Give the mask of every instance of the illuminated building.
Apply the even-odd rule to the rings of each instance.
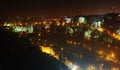
[[[86,24],[86,18],[84,17],[79,17],[78,19],[78,23],[81,24]],[[78,24],[77,23],[77,25],[78,25]]]
[[[25,32],[32,33],[33,31],[33,26],[31,25],[29,26],[17,26],[11,27],[14,29],[11,31],[16,32]]]

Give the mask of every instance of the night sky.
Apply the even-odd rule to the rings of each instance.
[[[116,8],[116,12],[120,12],[120,0],[0,0],[0,16],[67,16],[76,15],[79,10],[79,14],[86,15],[97,14],[101,14],[110,13],[111,11],[111,9],[114,5]]]

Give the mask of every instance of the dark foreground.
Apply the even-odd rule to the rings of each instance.
[[[38,47],[36,47],[30,44],[30,42],[25,38],[19,38],[17,34],[2,30],[1,28],[0,30],[0,46],[1,44],[0,49],[0,70],[69,70],[64,64],[58,61],[52,57],[48,55],[41,52]]]

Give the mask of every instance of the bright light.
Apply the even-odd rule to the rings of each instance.
[[[119,29],[115,32],[119,34],[117,35],[120,35],[120,29]]]
[[[30,26],[22,27],[24,26],[17,26],[13,27],[13,31],[16,32],[27,32],[32,33],[33,31],[33,26],[32,25]]]
[[[70,23],[71,22],[71,18],[65,18],[66,23]]]
[[[4,22],[3,26],[11,27],[13,24],[11,23]]]
[[[110,35],[117,39],[120,40],[120,35],[114,33]]]
[[[39,33],[38,36],[41,36],[41,33]]]
[[[115,57],[114,52],[113,54],[112,52],[111,57]]]
[[[87,31],[85,31],[84,35],[86,39],[90,39],[91,37],[91,31],[89,30]]]
[[[59,60],[59,55],[57,54],[56,53],[51,47],[40,46],[42,52],[46,53],[50,55]]]
[[[78,21],[80,22],[78,23],[84,23],[85,22],[85,18],[83,17],[79,17]]]
[[[77,70],[78,68],[78,66],[74,65],[73,64],[71,70]]]
[[[50,25],[45,25],[45,29],[49,29],[50,27]]]
[[[100,50],[98,53],[101,55],[102,53],[103,55],[103,51]]]
[[[120,18],[120,15],[118,15],[119,16]]]
[[[112,53],[107,55],[106,60],[110,61],[114,61],[115,59],[115,55],[112,51]]]
[[[118,40],[120,40],[120,35],[115,33],[110,33],[112,32],[108,31],[108,35],[109,35]]]
[[[98,31],[103,32],[104,30],[104,29],[100,27],[100,28],[97,29]]]
[[[66,67],[67,65],[70,70],[82,70],[79,68],[81,67],[77,65],[72,63],[71,61],[66,58],[65,57],[64,65],[65,63]]]
[[[93,29],[101,28],[102,21],[101,23],[101,21],[95,22],[97,21],[93,22],[93,25],[92,23],[90,27]]]

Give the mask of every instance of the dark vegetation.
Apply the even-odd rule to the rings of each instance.
[[[15,33],[11,33],[13,32],[6,31],[2,29],[0,29],[0,69],[3,70],[69,70],[64,64],[59,61],[58,61],[52,57],[47,54],[42,53],[39,49],[39,47],[34,46],[30,44],[30,42],[26,39],[28,38],[22,37],[24,38],[19,38],[17,34]]]

